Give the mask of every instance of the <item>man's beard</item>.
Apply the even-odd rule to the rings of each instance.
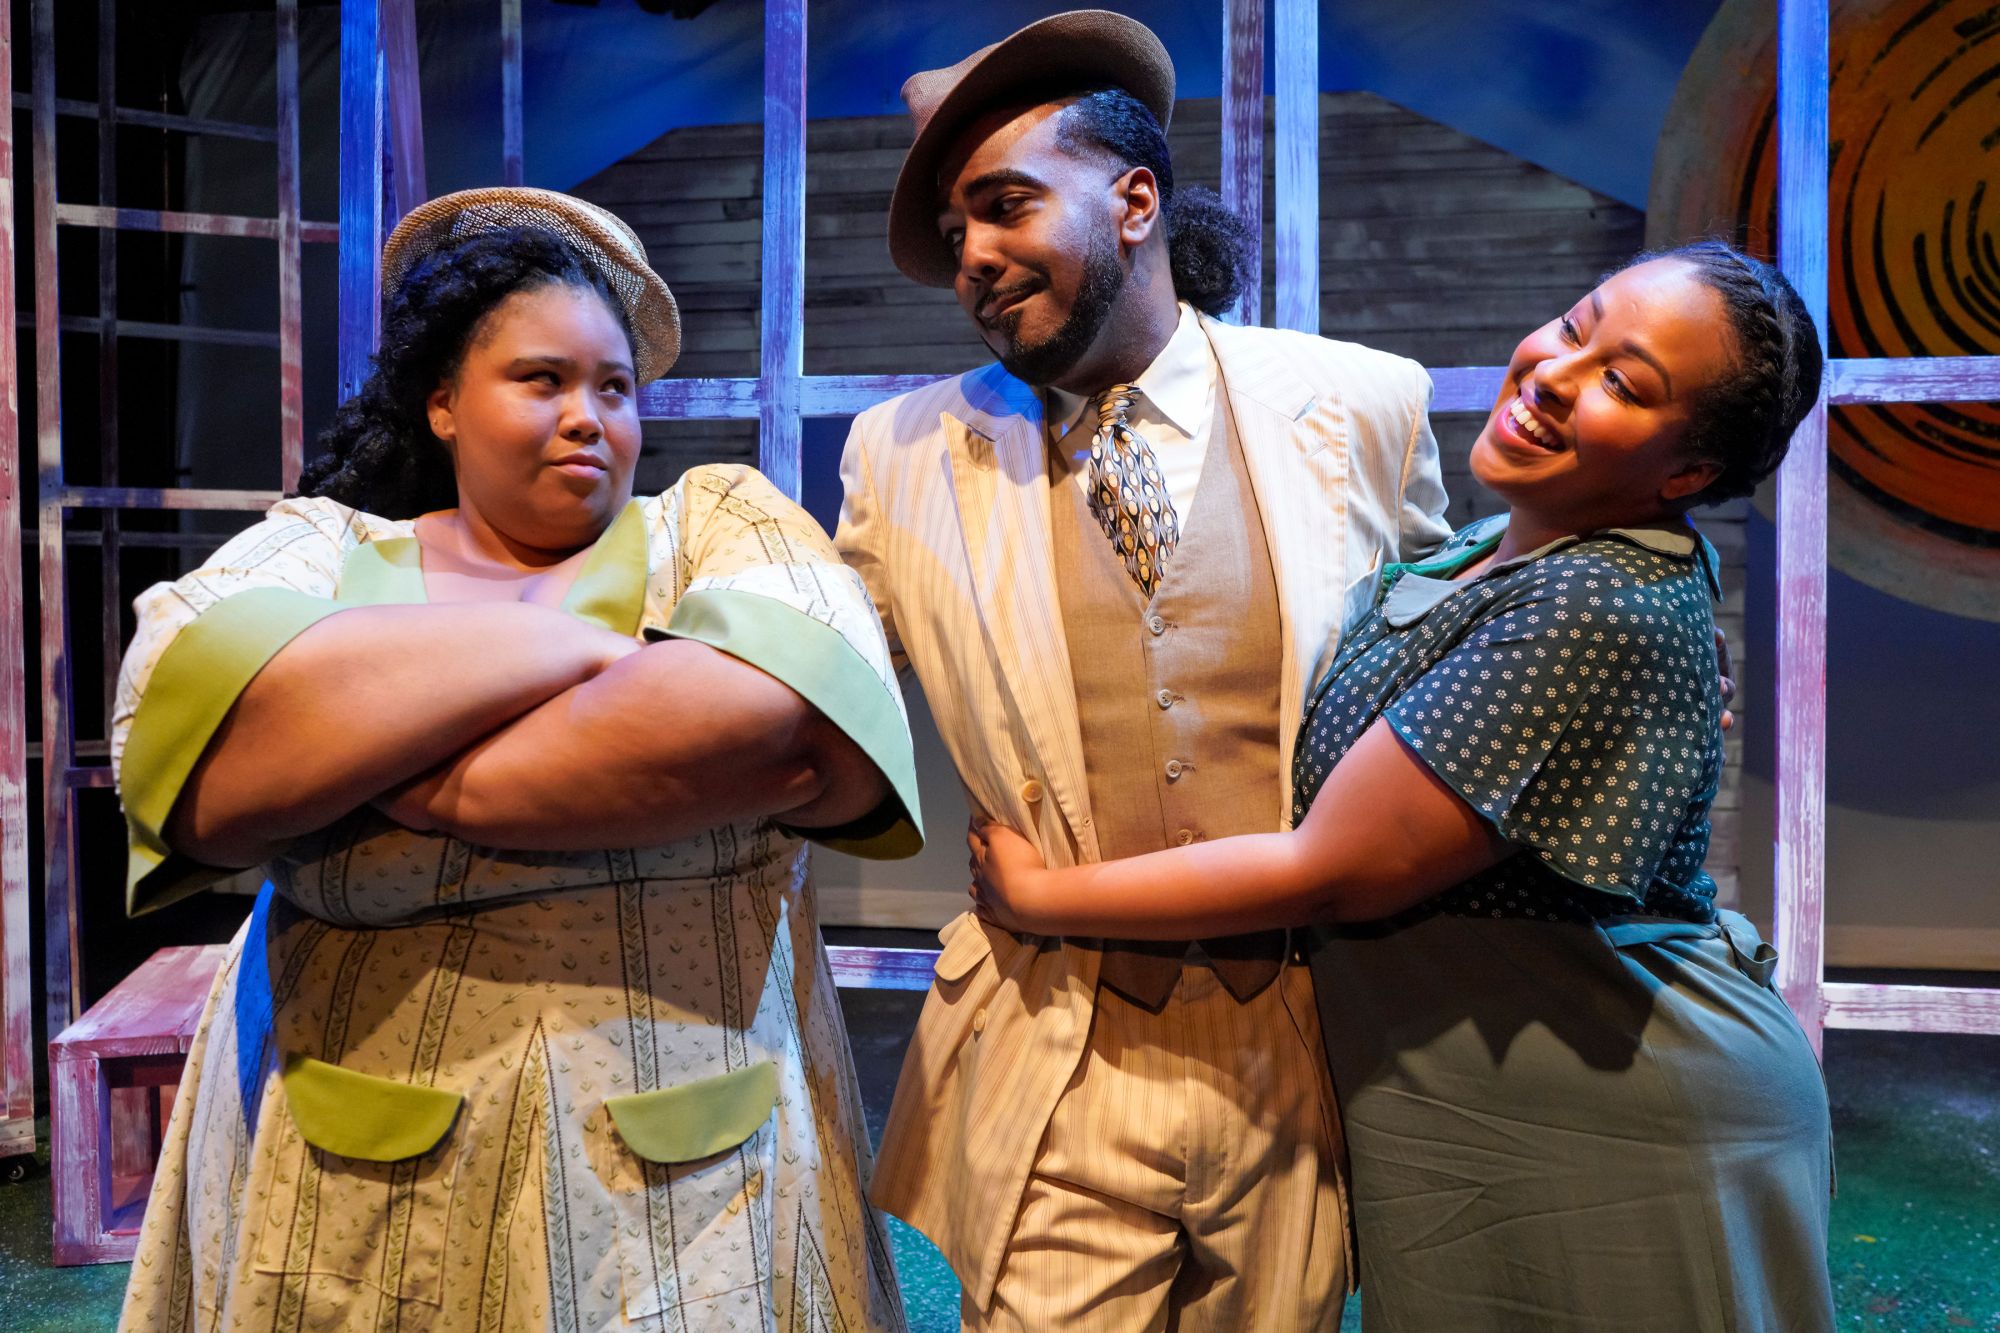
[[[1036,344],[1023,343],[1015,335],[1021,319],[1018,310],[1002,317],[996,327],[1008,340],[998,357],[1004,368],[1027,384],[1044,387],[1065,376],[1090,349],[1108,321],[1126,278],[1114,231],[1107,218],[1102,226],[1092,229],[1079,287],[1067,316],[1055,332]]]

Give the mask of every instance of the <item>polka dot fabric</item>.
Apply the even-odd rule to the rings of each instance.
[[[1426,906],[1452,914],[1578,921],[1631,912],[1712,921],[1714,884],[1702,869],[1723,754],[1709,579],[1697,563],[1713,555],[1692,533],[1636,532],[1567,539],[1521,561],[1498,565],[1467,585],[1446,585],[1404,565],[1390,568],[1375,607],[1349,630],[1343,648],[1310,702],[1295,762],[1296,820],[1338,760],[1377,718],[1385,718],[1424,763],[1522,851]],[[1454,536],[1443,554],[1462,558],[1499,531],[1491,519]]]

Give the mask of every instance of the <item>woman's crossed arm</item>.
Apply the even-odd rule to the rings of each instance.
[[[378,802],[391,817],[411,828],[444,832],[473,842],[526,850],[571,850],[656,845],[734,820],[779,814],[796,826],[828,827],[858,819],[878,807],[889,789],[881,773],[860,747],[788,686],[748,664],[699,642],[672,639],[646,647],[551,699]]]
[[[166,827],[167,839],[175,848],[207,864],[232,867],[256,864],[292,838],[322,828],[638,649],[633,641],[550,608],[509,602],[351,608],[332,614],[306,628],[275,654],[239,694],[182,789]]]

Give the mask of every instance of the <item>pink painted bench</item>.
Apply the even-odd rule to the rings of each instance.
[[[227,945],[167,948],[156,953],[50,1043],[54,1263],[60,1266],[131,1261],[161,1141],[200,1014]]]

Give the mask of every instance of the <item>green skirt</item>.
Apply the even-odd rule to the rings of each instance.
[[[1775,954],[1745,917],[1726,911],[1715,925],[1630,917],[1593,926],[1441,915],[1407,926],[1342,931],[1317,941],[1313,972],[1350,1155],[1364,1325],[1369,1333],[1500,1330],[1816,1333],[1834,1327],[1826,1252],[1831,1176],[1830,1121],[1823,1079],[1803,1032],[1769,983]]]

